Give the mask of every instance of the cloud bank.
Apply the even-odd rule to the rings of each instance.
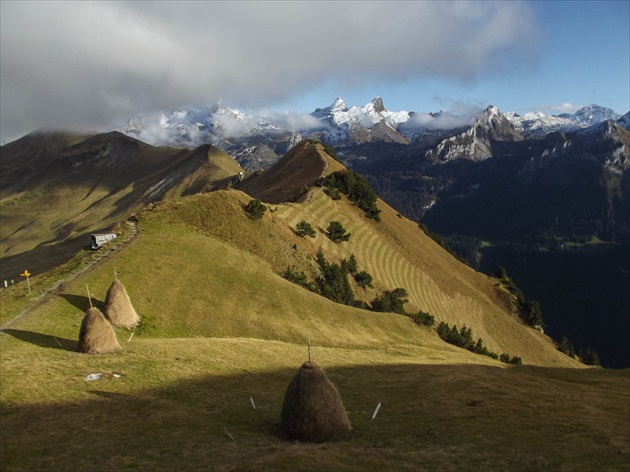
[[[103,129],[137,114],[188,106],[206,106],[221,100],[233,107],[270,107],[331,79],[344,84],[357,84],[370,80],[402,80],[425,77],[471,83],[490,74],[507,71],[522,63],[531,64],[536,58],[537,25],[529,5],[519,2],[139,2],[46,2],[0,2],[0,111],[1,139],[11,139],[39,127]]]

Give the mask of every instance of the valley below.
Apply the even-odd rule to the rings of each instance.
[[[627,368],[630,351],[627,334],[630,330],[630,290],[630,276],[626,268],[630,266],[628,246],[616,245],[605,247],[601,245],[574,250],[554,251],[529,251],[506,246],[486,247],[482,249],[480,270],[488,274],[494,274],[499,266],[503,266],[525,294],[539,301],[544,311],[545,332],[558,341],[565,335],[579,349],[591,348],[597,352],[603,365],[614,368]]]

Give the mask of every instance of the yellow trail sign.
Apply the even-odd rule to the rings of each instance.
[[[29,277],[31,274],[25,269],[24,273],[20,274],[21,276],[25,276],[27,281],[29,296],[31,293],[30,282]]]

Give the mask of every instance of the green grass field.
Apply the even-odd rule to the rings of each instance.
[[[558,352],[548,338],[512,319],[492,280],[456,262],[411,223],[383,205],[382,223],[367,221],[359,210],[316,191],[309,203],[274,206],[259,222],[248,219],[241,208],[250,198],[238,191],[219,191],[162,204],[140,215],[139,233],[132,241],[60,288],[48,298],[24,296],[25,283],[0,291],[4,329],[0,336],[0,420],[1,470],[6,471],[58,470],[89,471],[136,470],[149,471],[192,470],[398,470],[555,471],[630,470],[630,372],[585,368]],[[378,289],[406,287],[413,306],[430,311],[439,319],[468,325],[491,346],[523,357],[526,366],[511,367],[442,342],[433,329],[417,327],[404,316],[370,312],[336,304],[284,280],[277,274],[290,265],[308,270],[313,268],[312,256],[321,246],[331,260],[355,254],[360,265],[374,275]],[[321,444],[302,444],[281,440],[276,433],[284,392],[295,371],[307,358],[307,338],[311,338],[312,354],[338,388],[356,433],[348,440]],[[94,357],[73,351],[88,303],[86,283],[97,306],[101,306],[116,269],[143,321],[137,331],[116,330],[122,352]],[[336,246],[319,231],[315,239],[296,237],[291,228],[302,218],[323,229],[331,219],[340,219],[353,235],[350,241]],[[31,280],[38,291],[88,263],[89,254],[79,254],[73,264]],[[85,381],[88,374],[101,372],[101,380]],[[375,420],[370,419],[377,403],[383,404]],[[8,325],[30,303],[32,309]]]

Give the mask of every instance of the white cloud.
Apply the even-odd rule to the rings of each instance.
[[[103,128],[137,114],[185,106],[207,106],[222,98],[229,106],[268,107],[331,79],[356,84],[365,80],[433,77],[466,82],[531,61],[536,49],[536,25],[529,5],[517,2],[78,2],[0,2],[0,66],[1,134],[4,139],[42,127]]]
[[[280,112],[268,109],[264,109],[257,112],[257,114],[263,119],[277,126],[282,129],[287,129],[293,131],[305,131],[320,128],[322,123],[316,118],[310,114],[284,111],[285,112]]]
[[[474,116],[466,116],[448,113],[438,114],[436,116],[426,113],[417,113],[412,115],[408,121],[402,125],[402,128],[409,128],[413,129],[417,128],[440,129],[451,129],[471,125],[474,121]]]
[[[574,113],[584,106],[580,105],[577,105],[567,102],[554,105],[543,104],[536,107],[538,111],[542,111],[548,114],[556,115],[564,113],[570,114]]]
[[[471,125],[484,109],[483,105],[479,103],[472,103],[446,99],[436,98],[436,102],[440,103],[445,110],[436,114],[422,113],[416,113],[405,123],[403,127],[410,128],[448,129]]]

